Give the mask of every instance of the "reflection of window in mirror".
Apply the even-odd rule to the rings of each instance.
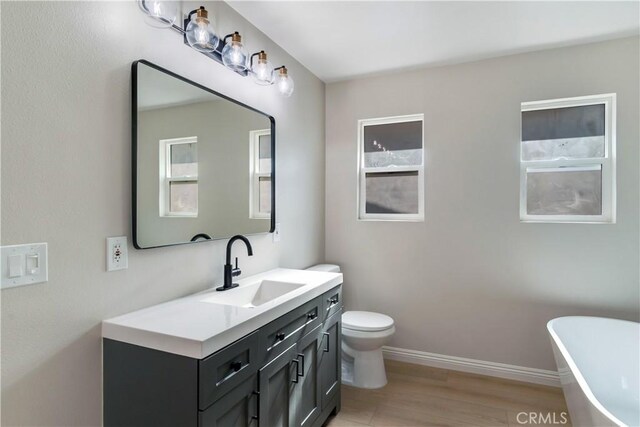
[[[250,167],[251,178],[250,193],[250,217],[256,219],[270,219],[271,215],[271,138],[270,129],[264,130],[255,130],[250,132],[250,142],[251,146],[250,153],[251,158]]]
[[[159,171],[160,177],[159,200],[159,211],[161,217],[197,217],[198,211],[198,172],[197,137],[180,138],[159,140]]]

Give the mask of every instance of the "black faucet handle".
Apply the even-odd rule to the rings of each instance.
[[[238,267],[238,259],[236,256],[235,261],[235,268],[232,269],[231,272],[232,277],[236,277],[240,275],[241,274],[241,270]]]

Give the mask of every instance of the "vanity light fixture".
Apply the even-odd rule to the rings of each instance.
[[[225,45],[222,51],[222,60],[224,65],[234,71],[243,71],[247,69],[247,54],[242,43],[242,37],[237,31],[224,37]],[[228,38],[231,38],[231,42],[227,43]]]
[[[217,36],[209,18],[208,12],[203,6],[188,13],[184,19],[182,28],[175,24],[179,11],[178,1],[169,0],[137,0],[140,8],[146,16],[146,21],[149,25],[160,28],[169,28],[183,35],[184,43],[217,62],[224,65],[238,74],[244,77],[251,75],[255,83],[259,85],[276,85],[280,93],[286,97],[290,97],[294,89],[294,83],[285,66],[278,67],[274,69],[267,60],[267,53],[261,51],[252,55],[248,64],[246,51],[242,43],[242,36],[237,32],[228,35],[221,39]],[[259,58],[254,62],[255,56]],[[278,69],[279,73],[274,75]]]
[[[274,70],[279,70],[278,76],[276,78],[276,84],[279,91],[282,95],[286,97],[290,97],[294,90],[294,82],[292,78],[288,74],[287,68],[283,64],[283,66],[277,68]]]
[[[204,52],[211,52],[215,50],[218,44],[219,40],[211,23],[208,18],[208,12],[202,5],[199,9],[195,10],[195,16],[192,12],[189,16],[190,20],[185,30],[185,34],[188,44],[197,51]]]
[[[260,51],[260,52],[252,54],[250,58],[250,72],[253,78],[255,83],[261,85],[270,85],[274,83],[274,69],[267,59],[267,55],[264,50]],[[257,59],[255,62],[254,59],[257,55]]]

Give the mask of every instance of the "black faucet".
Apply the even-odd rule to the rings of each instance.
[[[248,255],[253,257],[253,252],[252,247],[248,239],[241,235],[234,235],[229,241],[226,248],[226,263],[224,267],[224,282],[223,286],[216,288],[217,291],[223,291],[237,287],[238,285],[237,283],[233,283],[233,277],[239,276],[241,274],[241,270],[238,267],[238,257],[235,258],[235,268],[232,267],[231,262],[231,251],[233,243],[237,240],[240,240],[244,242],[247,248]]]

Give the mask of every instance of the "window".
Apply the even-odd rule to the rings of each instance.
[[[198,170],[197,137],[187,137],[174,139],[160,140],[159,145],[160,196],[159,203],[160,217],[198,217]]]
[[[521,103],[520,217],[522,221],[535,222],[572,222],[615,223],[615,115],[616,99],[615,94]]]
[[[405,116],[363,120],[359,120],[358,157],[359,166],[358,203],[358,218],[362,220],[391,220],[422,221],[424,217],[424,183],[423,114]]]
[[[271,219],[271,192],[272,188],[271,167],[272,162],[271,143],[271,133],[269,129],[251,131],[250,136],[251,148],[250,152],[251,158],[250,167],[251,171],[250,198],[250,217],[256,219]]]

